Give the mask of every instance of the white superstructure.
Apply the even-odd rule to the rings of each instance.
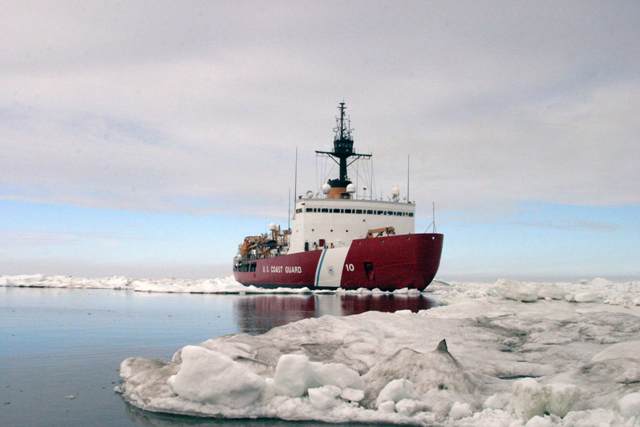
[[[330,247],[339,247],[348,246],[352,240],[367,237],[368,230],[387,228],[391,228],[395,234],[407,234],[414,233],[415,227],[415,204],[396,201],[383,201],[343,198],[300,198],[296,201],[295,210],[291,231],[289,253],[293,253]]]

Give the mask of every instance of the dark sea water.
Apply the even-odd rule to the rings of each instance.
[[[263,333],[274,327],[305,318],[333,315],[349,315],[371,310],[392,311],[407,309],[415,311],[432,307],[433,301],[422,296],[284,295],[218,295],[152,294],[103,290],[0,288],[0,426],[180,426],[228,424],[238,426],[266,426],[277,425],[312,426],[320,423],[293,423],[274,420],[227,420],[203,419],[156,414],[141,411],[125,403],[112,389],[119,383],[118,368],[121,361],[130,356],[142,356],[168,360],[182,346],[201,342],[209,338],[240,332],[255,334]]]

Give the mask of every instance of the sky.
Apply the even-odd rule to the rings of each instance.
[[[356,150],[374,154],[375,195],[388,194],[395,184],[406,193],[407,155],[411,155],[411,197],[418,205],[417,231],[424,231],[431,221],[431,203],[436,202],[437,227],[446,237],[439,277],[448,278],[640,276],[640,119],[640,3],[636,1],[503,1],[316,1],[52,2],[6,1],[0,15],[0,244],[0,274],[47,274],[205,277],[229,274],[233,257],[243,236],[264,231],[270,222],[286,223],[296,146],[299,154],[298,190],[315,190],[333,171],[317,163],[313,150],[330,148],[337,103],[345,100],[353,123]],[[363,162],[357,174],[371,168]]]

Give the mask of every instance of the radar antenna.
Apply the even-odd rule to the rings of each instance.
[[[326,151],[316,151],[317,154],[324,154],[328,156],[339,165],[339,178],[335,179],[330,179],[328,182],[332,188],[346,188],[351,182],[348,177],[348,166],[360,158],[370,158],[371,154],[354,153],[353,147],[354,141],[353,142],[351,123],[350,118],[345,115],[346,107],[345,102],[340,102],[338,107],[339,111],[339,115],[336,119],[336,126],[334,129],[334,141],[333,139],[334,150],[330,152]]]

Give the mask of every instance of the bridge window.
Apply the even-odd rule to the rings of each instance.
[[[301,207],[300,209],[299,207],[297,210],[296,208],[296,213],[301,213],[302,211]]]
[[[380,210],[366,209],[350,209],[328,208],[296,208],[296,213],[308,212],[321,213],[333,213],[356,214],[378,215],[389,216],[403,216],[414,217],[414,212],[390,211]]]

